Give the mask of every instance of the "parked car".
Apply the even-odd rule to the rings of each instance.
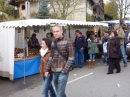
[[[126,53],[128,61],[130,61],[130,44],[129,42],[126,46]]]

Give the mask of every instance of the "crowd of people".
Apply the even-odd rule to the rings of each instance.
[[[88,69],[93,68],[95,67],[96,55],[98,52],[97,40],[93,31],[86,35],[87,38],[78,30],[75,31],[75,36],[76,34],[75,40],[73,43],[71,39],[70,39],[64,36],[62,27],[57,24],[52,27],[52,33],[47,33],[45,38],[42,39],[40,52],[41,56],[41,63],[39,68],[40,74],[43,78],[44,82],[43,89],[42,95],[43,93],[43,97],[53,97],[66,97],[65,90],[67,82],[69,75],[69,71],[71,70],[72,66],[75,68],[82,68],[84,64],[85,61],[87,61]],[[127,59],[125,47],[130,41],[129,36],[130,38],[130,29],[125,29],[121,26],[117,24],[117,25],[114,26],[114,30],[108,32],[104,31],[102,41],[103,54],[104,58],[104,64],[108,66],[108,70],[107,74],[113,74],[113,70],[116,69],[116,73],[120,73],[121,72],[121,68],[120,64],[121,58],[123,59],[124,67],[127,67]],[[39,43],[36,38],[36,34],[33,34],[31,40],[29,41],[31,47],[32,44],[32,47],[37,46],[35,47],[39,46]],[[54,82],[54,86],[52,85],[52,81]],[[32,39],[34,41],[30,42]]]
[[[108,73],[106,74],[113,74],[113,69],[117,69],[116,73],[120,73],[121,69],[120,64],[121,59],[123,59],[124,67],[127,67],[128,63],[127,63],[126,46],[129,42],[130,44],[130,30],[129,26],[121,25],[117,24],[115,25],[113,30],[108,32],[104,31],[102,41],[103,54],[104,60],[103,60],[106,66],[108,66]],[[95,34],[92,30],[89,36],[88,34],[86,39],[85,39],[81,32],[78,30],[75,31],[76,35],[75,42],[74,48],[75,46],[75,57],[74,66],[77,67],[81,68],[83,65],[84,61],[86,61],[87,60],[88,64],[88,68],[94,68],[96,55],[98,52],[98,48],[96,39]],[[87,55],[87,58],[86,57]]]

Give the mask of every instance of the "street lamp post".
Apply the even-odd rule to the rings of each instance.
[[[27,43],[28,41],[26,36],[25,38],[25,33],[27,33],[27,27],[25,28],[23,28],[23,46],[24,60],[24,80],[23,84],[25,85],[26,84],[25,80],[26,72],[26,68],[25,55],[25,46],[26,48],[26,53],[28,57],[28,47]],[[26,18],[27,19],[31,18],[30,17],[30,2],[27,0],[25,2]]]
[[[29,19],[30,17],[30,2],[27,0],[26,2],[25,0],[25,4],[26,14],[26,19]]]

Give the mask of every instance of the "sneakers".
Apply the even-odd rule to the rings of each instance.
[[[116,73],[120,73],[120,71],[116,71]]]
[[[74,66],[74,68],[78,68],[78,66]]]
[[[109,74],[114,74],[112,73],[106,73]]]
[[[127,65],[124,65],[124,67],[127,67]]]
[[[108,66],[108,64],[103,64],[106,66]]]
[[[105,62],[104,65],[107,66],[109,65]]]
[[[79,68],[82,68],[84,66],[79,66]]]

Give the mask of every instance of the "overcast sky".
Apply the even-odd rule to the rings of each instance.
[[[109,0],[104,0],[104,4],[105,3],[109,2]]]
[[[129,18],[130,21],[130,14],[128,14],[125,16]],[[104,0],[104,4],[105,3],[109,2],[109,0]]]

